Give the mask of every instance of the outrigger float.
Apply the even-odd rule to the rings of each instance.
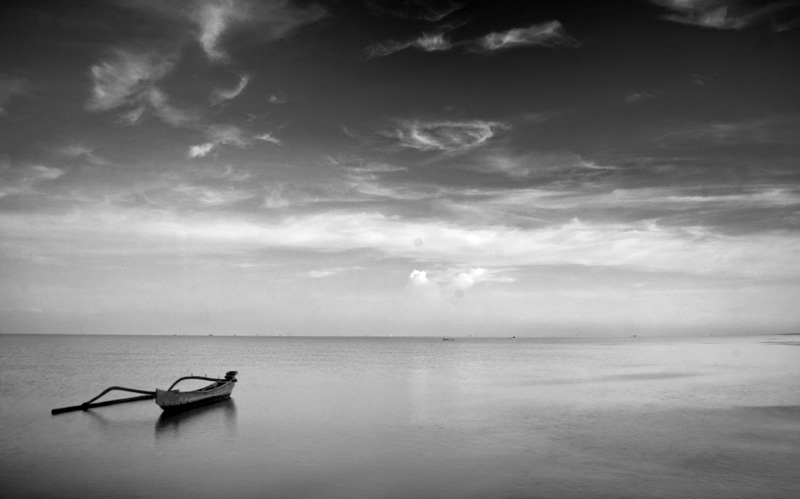
[[[151,391],[115,386],[109,387],[92,399],[79,405],[52,409],[50,413],[54,415],[68,412],[81,410],[85,411],[92,408],[129,402],[152,399],[166,412],[175,412],[228,399],[231,395],[236,382],[237,371],[228,371],[224,378],[212,378],[201,376],[188,376],[179,378],[166,390],[158,389]],[[200,380],[211,381],[212,383],[200,389],[182,392],[174,387],[183,380]],[[141,394],[139,396],[98,402],[94,402],[112,391],[122,391]]]

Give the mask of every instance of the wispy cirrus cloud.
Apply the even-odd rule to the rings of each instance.
[[[10,195],[32,194],[35,193],[35,185],[60,178],[66,171],[63,169],[42,165],[13,166],[7,162],[0,162],[0,198]]]
[[[568,35],[559,21],[555,20],[545,23],[532,25],[528,27],[487,34],[480,38],[461,41],[455,43],[448,40],[444,32],[423,35],[406,41],[390,41],[374,44],[364,50],[367,59],[387,56],[409,48],[414,48],[429,52],[447,51],[459,47],[469,52],[491,52],[521,46],[540,46],[552,48],[560,46],[575,48],[579,46],[580,42],[572,36]]]
[[[475,155],[463,163],[463,167],[476,171],[495,174],[500,174],[515,179],[525,179],[536,178],[542,181],[552,180],[562,182],[565,178],[587,180],[592,177],[605,175],[617,168],[613,165],[598,164],[594,161],[586,159],[578,154],[567,151],[535,152],[516,154],[508,151],[501,147],[490,147]]]
[[[448,50],[453,47],[441,32],[434,34],[424,34],[414,39],[405,41],[388,41],[370,46],[365,49],[365,54],[368,59],[387,56],[400,51],[410,48],[416,48],[427,52],[431,52]]]
[[[713,144],[717,145],[768,144],[800,145],[798,134],[800,130],[800,116],[787,115],[756,119],[726,122],[692,123],[685,123],[679,131],[672,131],[653,138],[654,142],[664,145]]]
[[[309,271],[306,275],[311,278],[315,279],[328,277],[345,272],[349,272],[357,270],[362,270],[364,267],[329,267],[331,268],[316,269]]]
[[[156,84],[172,70],[175,62],[170,57],[154,52],[134,52],[117,48],[107,59],[91,67],[90,72],[93,84],[92,93],[86,105],[87,110],[97,112],[116,110],[125,111],[119,117],[119,122],[130,125],[137,124],[148,111],[164,122],[173,126],[183,126],[198,119],[197,114],[173,106],[165,93]]]
[[[232,25],[249,19],[248,5],[243,2],[235,2],[229,1],[217,1],[203,2],[195,14],[197,23],[199,28],[198,41],[209,59],[216,61],[228,59],[228,55],[220,46],[220,38]]]
[[[281,145],[282,141],[271,134],[269,133],[265,133],[258,135],[254,136],[254,139],[275,144],[277,145]]]
[[[377,14],[391,16],[405,19],[422,20],[434,22],[441,20],[460,9],[465,5],[461,2],[456,2],[452,0],[415,0],[400,2],[389,0],[370,0],[366,2],[367,7]]]
[[[180,127],[190,125],[198,121],[200,117],[197,113],[179,108],[171,104],[168,97],[164,92],[157,88],[151,88],[146,95],[146,102],[150,107],[153,113],[162,121],[172,126]]]
[[[559,46],[576,47],[581,45],[576,39],[566,33],[559,21],[555,20],[545,23],[537,24],[524,28],[513,29],[506,31],[487,34],[478,41],[476,49],[486,51],[492,51],[511,48],[519,46],[534,46],[555,47]]]
[[[215,89],[212,95],[212,103],[217,104],[233,99],[240,95],[250,81],[250,75],[244,74],[240,74],[239,81],[236,86],[230,89]]]
[[[201,206],[208,207],[218,207],[232,205],[253,198],[256,194],[247,190],[241,190],[233,187],[221,188],[216,188],[205,186],[182,184],[173,188],[172,192],[183,196],[188,200]]]
[[[742,0],[648,0],[651,2],[673,12],[662,17],[667,20],[679,23],[701,27],[725,30],[740,30],[769,20],[773,31],[784,31],[795,27],[799,22],[795,12],[794,17],[790,14],[787,19],[778,19],[789,9],[796,6],[797,2],[791,1],[753,2]]]
[[[175,27],[181,37],[190,37],[196,40],[211,63],[223,63],[230,60],[230,56],[225,47],[225,37],[242,29],[250,29],[261,40],[269,41],[284,38],[301,26],[312,23],[326,16],[328,11],[316,4],[292,0],[116,0],[128,7],[180,21],[183,25]],[[187,21],[191,27],[187,30]]]
[[[396,139],[401,146],[422,151],[438,151],[452,153],[466,150],[482,145],[502,130],[509,129],[508,125],[501,122],[474,120],[472,121],[434,121],[430,122],[416,121],[399,121],[396,128],[382,133],[386,136]]]
[[[108,165],[110,162],[106,159],[98,154],[91,148],[83,144],[79,143],[66,146],[59,149],[59,154],[67,158],[83,160],[93,165]]]
[[[189,12],[198,27],[197,39],[210,61],[223,62],[229,59],[228,52],[221,46],[225,34],[244,26],[249,26],[257,29],[260,35],[270,40],[283,38],[298,27],[314,22],[327,15],[326,10],[318,5],[302,6],[288,0],[274,0],[263,2],[255,2],[227,0],[208,0],[195,3],[200,7]]]
[[[117,49],[109,58],[102,62],[93,66],[90,70],[93,82],[92,96],[86,105],[88,109],[94,111],[105,111],[138,104],[145,100],[148,92],[154,87],[155,83],[166,75],[175,63],[171,60],[154,54],[142,53],[136,53],[121,49]]]
[[[209,141],[202,144],[191,146],[187,154],[191,158],[206,157],[214,148],[220,145],[232,145],[238,147],[245,147],[251,142],[244,134],[241,128],[234,125],[222,124],[215,124],[205,127],[205,134]]]
[[[10,100],[15,97],[24,95],[28,92],[29,84],[26,79],[15,77],[7,77],[0,75],[0,116],[6,115],[5,107]]]
[[[237,126],[228,124],[214,124],[205,126],[204,131],[207,141],[201,144],[190,146],[186,155],[191,158],[199,158],[207,156],[211,151],[221,145],[228,145],[240,148],[250,146],[255,140],[272,143],[278,145],[283,144],[280,140],[269,133],[265,133],[254,135],[250,135],[241,128]]]

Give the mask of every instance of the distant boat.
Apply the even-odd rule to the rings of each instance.
[[[455,341],[455,339],[447,337],[443,337],[442,340],[443,341]]]
[[[155,394],[156,402],[164,411],[173,412],[221,401],[229,398],[237,381],[236,377],[238,373],[237,371],[229,371],[223,379],[210,378],[197,376],[189,376],[180,378],[176,381],[166,390],[156,389]],[[213,381],[211,384],[197,390],[182,392],[174,388],[182,380],[195,379]]]

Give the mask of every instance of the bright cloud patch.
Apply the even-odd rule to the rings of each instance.
[[[213,143],[206,143],[199,145],[191,146],[187,155],[191,158],[205,157],[209,152],[213,149],[214,145]]]
[[[414,269],[409,276],[410,282],[417,284],[422,284],[428,282],[427,272]]]
[[[555,20],[547,23],[534,25],[527,28],[515,29],[503,32],[488,34],[481,39],[479,45],[481,49],[490,51],[509,48],[522,45],[536,45],[549,47],[560,46],[577,46],[578,42],[572,37],[567,35],[559,21]]]
[[[463,272],[458,274],[456,280],[458,284],[462,288],[468,288],[472,286],[486,275],[486,269],[482,268],[475,268],[467,272]]]
[[[399,123],[399,127],[393,131],[386,133],[397,139],[402,146],[423,151],[437,150],[447,152],[454,152],[471,148],[481,145],[491,138],[500,130],[507,128],[507,125],[497,122],[475,120],[466,122],[428,122],[404,121]]]

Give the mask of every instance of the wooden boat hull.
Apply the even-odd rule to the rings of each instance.
[[[214,383],[198,390],[183,392],[179,390],[166,390],[156,389],[156,403],[165,411],[179,411],[228,399],[231,395],[235,384],[235,380],[226,380]]]

